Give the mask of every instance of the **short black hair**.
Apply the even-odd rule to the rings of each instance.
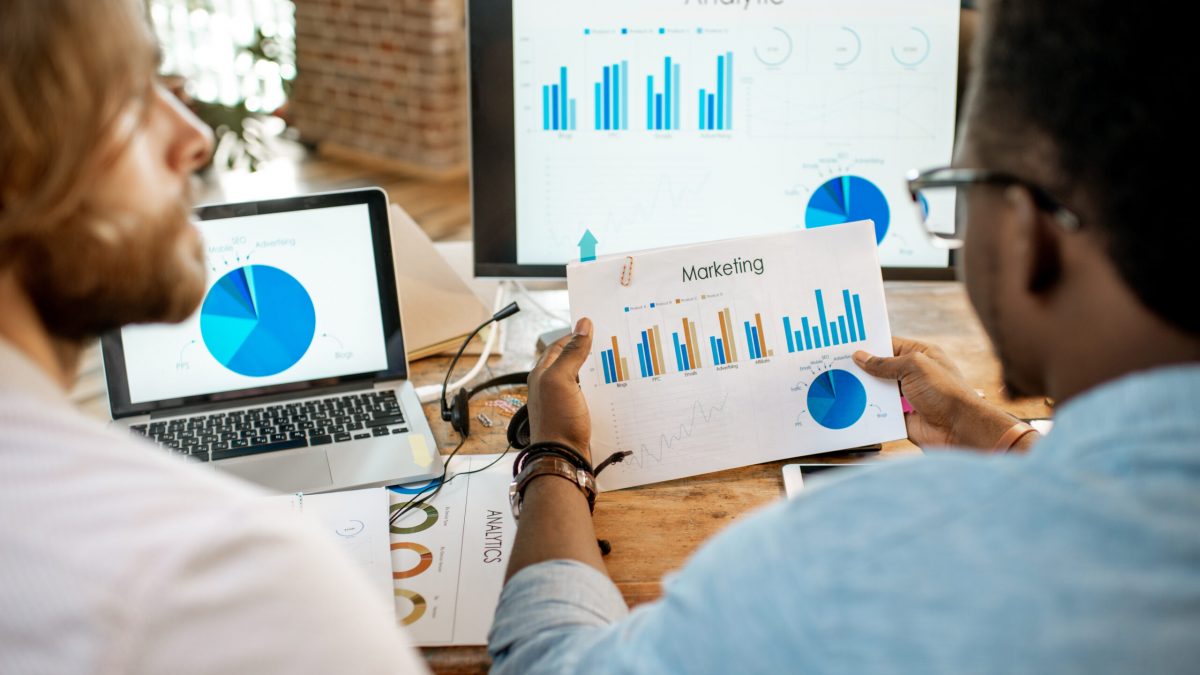
[[[989,128],[981,147],[1018,156],[1048,142],[1054,166],[1042,169],[1051,173],[1028,178],[1051,181],[1045,186],[1069,203],[1071,196],[1083,201],[1085,227],[1095,227],[1104,238],[1107,252],[1122,278],[1146,307],[1172,325],[1192,335],[1200,335],[1200,305],[1192,295],[1200,289],[1196,271],[1200,262],[1200,191],[1192,187],[1198,120],[1187,101],[1196,82],[1193,49],[1194,22],[1184,18],[1182,5],[1157,1],[1101,0],[992,0],[984,2],[982,32],[974,57],[970,120]],[[1045,155],[1034,149],[1027,157]]]

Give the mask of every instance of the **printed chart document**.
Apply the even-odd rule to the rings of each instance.
[[[902,438],[906,435],[897,383],[867,376],[851,360],[856,349],[890,355],[892,348],[873,222],[861,221],[835,226],[606,257],[567,266],[568,286],[573,320],[588,316],[595,324],[593,352],[579,378],[593,419],[592,455],[600,459],[618,451],[632,451],[633,455],[605,470],[597,482],[605,491],[786,458],[814,454]]]
[[[391,556],[395,603],[399,622],[418,646],[485,645],[497,605],[516,528],[507,499],[515,451],[480,473],[461,475],[447,482],[439,494],[428,503],[401,516],[391,528]],[[488,467],[499,455],[459,456],[449,463],[449,476]],[[391,512],[399,510],[419,495],[429,483],[393,488]]]
[[[387,511],[389,502],[388,491],[384,488],[365,489],[323,494],[296,494],[270,498],[288,503],[292,509],[305,514],[319,524],[363,570],[372,587],[383,599],[392,595],[392,562],[389,550]]]

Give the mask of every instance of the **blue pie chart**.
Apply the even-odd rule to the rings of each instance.
[[[204,344],[215,359],[228,369],[245,376],[263,377],[277,374],[295,365],[307,351],[315,334],[315,310],[311,297],[300,282],[283,270],[268,265],[248,265],[236,269],[222,276],[208,293],[201,308],[200,325]]]
[[[863,384],[856,376],[845,370],[835,369],[823,373],[815,379],[808,390],[807,399],[808,410],[811,415],[821,426],[836,430],[844,429],[856,423],[862,416],[865,411],[867,403],[866,391]]]
[[[828,180],[817,189],[810,198],[806,209],[805,224],[809,229],[871,219],[874,223],[877,243],[882,242],[887,233],[890,222],[890,207],[882,191],[873,182],[858,176],[842,176]]]

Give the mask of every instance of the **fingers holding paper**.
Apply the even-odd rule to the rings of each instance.
[[[579,372],[590,352],[592,341],[592,322],[585,318],[577,323],[574,332],[551,345],[543,355],[529,377],[529,401],[531,440],[535,442],[551,441],[566,444],[590,457],[589,449],[591,433],[591,423],[588,408],[578,383]]]
[[[894,356],[876,356],[860,350],[854,354],[855,363],[869,375],[898,380],[902,394],[914,410],[905,417],[909,439],[920,447],[958,445],[974,447],[986,443],[987,439],[977,439],[972,431],[980,427],[980,422],[1001,413],[978,397],[952,360],[938,347],[917,341],[898,337],[893,339]]]

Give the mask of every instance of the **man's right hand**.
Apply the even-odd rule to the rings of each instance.
[[[938,446],[952,446],[990,450],[1016,419],[983,400],[970,386],[957,367],[940,348],[913,340],[896,337],[893,341],[894,357],[873,356],[862,350],[854,354],[855,363],[869,375],[898,380],[901,392],[914,411],[906,415],[907,432],[911,441],[921,447]]]

